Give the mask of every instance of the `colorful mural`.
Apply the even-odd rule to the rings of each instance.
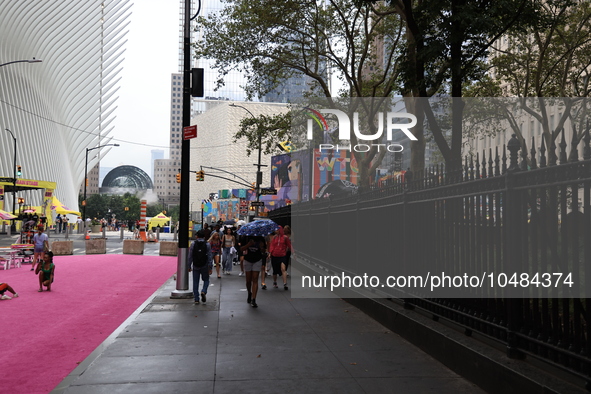
[[[344,150],[336,152],[332,150],[324,152],[322,152],[317,149],[314,152],[313,195],[316,196],[323,185],[338,180],[345,181],[357,185],[359,172],[356,160],[351,152]]]
[[[239,217],[239,199],[229,199],[227,200],[216,200],[207,202],[203,204],[203,218],[205,223],[209,223],[216,222],[220,219],[224,221],[226,220],[233,219],[237,220]]]

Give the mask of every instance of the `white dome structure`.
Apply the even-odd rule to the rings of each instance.
[[[110,142],[117,90],[131,5],[128,0],[53,1],[20,0],[0,2],[0,177],[12,177],[14,161],[14,136],[17,141],[16,164],[22,167],[22,178],[49,181],[57,183],[54,194],[66,205],[72,208],[78,207],[78,193],[84,178],[86,148],[94,148]],[[104,156],[109,147],[89,151],[88,170],[97,163],[99,155]],[[12,197],[5,198],[4,209],[12,210]],[[41,59],[40,63],[17,62],[34,58]]]

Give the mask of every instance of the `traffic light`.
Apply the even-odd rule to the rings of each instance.
[[[255,191],[256,189],[256,184],[257,183],[253,182],[252,181],[250,190]]]
[[[181,183],[181,175],[182,174],[178,173],[176,175],[176,181],[177,183]]]
[[[204,175],[205,175],[203,170],[201,170],[196,172],[196,181],[204,181]]]
[[[22,175],[22,168],[19,164],[17,167],[17,177],[21,177]]]

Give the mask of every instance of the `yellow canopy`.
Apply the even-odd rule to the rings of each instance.
[[[51,208],[53,211],[54,209],[56,213],[61,214],[72,214],[80,216],[81,214],[80,212],[76,211],[73,210],[64,205],[54,196],[53,197]]]
[[[163,213],[162,212],[148,220],[148,229],[150,229],[153,227],[157,227],[159,224],[161,228],[162,227],[163,227],[170,222],[170,217],[168,217]]]

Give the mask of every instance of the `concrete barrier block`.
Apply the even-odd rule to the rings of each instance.
[[[178,242],[164,241],[162,241],[158,244],[160,244],[160,248],[159,255],[164,256],[177,256],[178,254]]]
[[[106,254],[106,238],[93,238],[85,241],[86,247],[86,254]]]
[[[51,243],[51,249],[54,255],[73,255],[73,241],[55,241]]]
[[[143,254],[144,252],[144,241],[142,240],[124,240],[123,243],[123,254]]]

